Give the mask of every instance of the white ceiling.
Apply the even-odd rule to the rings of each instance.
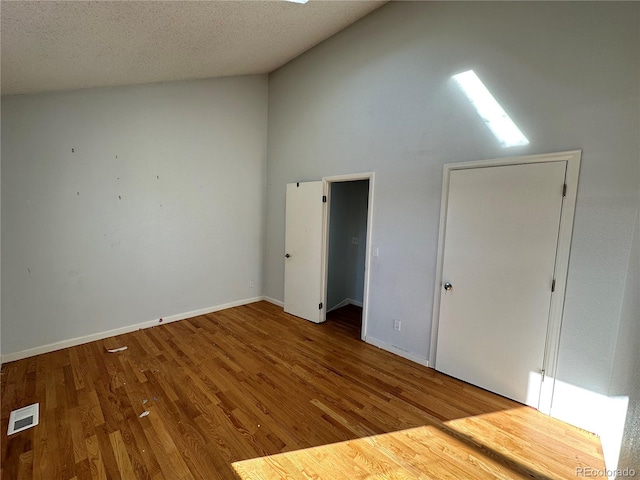
[[[1,1],[1,94],[15,94],[105,86],[125,85],[222,76],[265,73],[270,72],[384,4],[386,1],[327,1],[313,0],[303,5],[283,1],[253,0],[231,1],[220,0],[190,1]]]

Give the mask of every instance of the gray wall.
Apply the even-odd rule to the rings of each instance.
[[[2,350],[4,354],[261,295],[262,278],[268,84],[266,75],[117,88],[108,88],[2,98]],[[255,288],[248,288],[250,279],[256,280]]]
[[[2,305],[2,277],[1,273],[2,269],[1,252],[0,254],[0,368],[2,365]],[[2,168],[1,163],[1,152],[0,155],[0,213],[1,211],[1,197],[2,199],[1,191],[2,179],[1,174]],[[0,222],[0,253],[1,251],[1,240],[2,236],[1,221]],[[0,105],[0,132],[1,130],[1,103]]]
[[[369,180],[338,182],[331,184],[328,272],[327,295],[327,306],[329,310],[345,300],[353,300],[359,303],[363,302],[364,274],[366,250],[367,210],[369,187]],[[352,244],[353,237],[358,238],[358,244]]]
[[[612,387],[612,394],[629,396],[629,403],[620,457],[619,468],[631,468],[640,473],[640,203],[636,219],[635,232],[626,280],[626,284],[618,342],[615,359]]]
[[[580,149],[583,153],[559,360],[559,380],[606,395],[610,386],[625,284],[636,210],[638,169],[640,4],[628,2],[391,2],[270,75],[265,294],[276,299],[283,299],[284,198],[286,182],[317,180],[323,176],[376,171],[372,244],[380,247],[380,256],[373,261],[370,274],[369,335],[420,357],[428,358],[443,163]],[[530,146],[502,149],[449,77],[473,68],[530,140]],[[394,331],[392,319],[402,320],[402,332]]]

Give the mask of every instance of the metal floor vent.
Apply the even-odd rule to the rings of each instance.
[[[31,428],[39,423],[39,402],[13,411],[10,413],[8,430],[7,435],[11,435],[18,432]]]

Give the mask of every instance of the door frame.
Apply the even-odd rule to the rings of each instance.
[[[546,414],[550,413],[557,370],[558,353],[570,254],[581,157],[581,149],[555,153],[446,164],[444,166],[438,244],[430,345],[429,364],[432,368],[436,368],[437,343],[440,309],[440,298],[442,286],[444,246],[446,231],[450,172],[458,170],[537,163],[558,162],[567,162],[565,178],[566,194],[563,199],[556,255],[554,276],[555,280],[555,290],[552,294],[543,363],[545,374],[541,387],[540,401],[538,410]]]
[[[366,335],[368,323],[369,303],[369,294],[371,263],[371,244],[373,220],[374,183],[375,172],[360,173],[322,177],[324,185],[324,193],[327,199],[324,218],[322,250],[323,251],[322,268],[322,285],[323,303],[324,307],[321,314],[321,322],[326,321],[328,276],[329,237],[330,221],[331,184],[336,183],[361,180],[369,180],[369,185],[367,215],[367,226],[365,244],[365,266],[361,339],[366,342]]]

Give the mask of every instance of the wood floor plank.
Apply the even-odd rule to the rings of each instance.
[[[114,432],[109,427],[106,422],[103,426],[96,428],[96,434],[97,444],[100,450],[100,457],[108,478],[112,480],[128,480],[120,470],[117,462],[115,453],[110,440],[110,434]]]
[[[4,478],[16,478],[18,480],[31,480],[33,477],[33,450],[29,451],[21,454],[19,458],[18,472],[16,476],[12,477],[9,472],[3,472]]]
[[[91,475],[94,480],[106,480],[107,476],[102,457],[101,451],[98,442],[97,436],[94,435],[85,439],[87,454],[88,452],[88,459],[90,466]]]
[[[75,464],[76,464],[72,433],[70,426],[71,425],[70,416],[73,409],[59,407],[54,410],[55,416],[55,430],[57,434],[57,446],[55,454],[60,465],[60,478],[68,479],[76,476],[75,471]]]
[[[326,324],[314,324],[285,314],[282,309],[264,301],[102,340],[2,365],[0,378],[2,442],[0,453],[0,475],[8,480],[146,480],[309,479],[364,478],[391,479],[574,479],[576,467],[604,468],[599,438],[546,416],[530,408],[428,369],[360,341],[360,310],[350,305],[329,314]],[[42,420],[36,427],[6,438],[9,411],[39,401]],[[110,354],[107,349],[127,346],[126,350]]]
[[[178,450],[171,436],[164,427],[163,422],[158,415],[150,415],[143,419],[143,424],[148,424],[144,428],[145,434],[159,464],[162,472],[167,478],[178,478],[188,480],[195,480],[184,459]]]
[[[76,463],[75,468],[77,480],[92,480],[91,468],[89,459],[87,454],[88,457]],[[81,441],[84,445],[84,449],[86,452],[86,444],[84,439]]]
[[[130,460],[127,447],[124,442],[120,431],[118,430],[109,434],[109,438],[114,454],[118,470],[123,479],[132,479],[137,478]]]
[[[4,469],[3,467],[5,478],[18,478],[20,470],[23,469],[22,463],[23,463],[22,459],[24,455],[30,454],[31,460],[31,466],[33,462],[32,437],[32,432],[24,431],[14,435],[12,438],[7,440],[7,449],[6,456],[13,458],[19,458],[20,462],[9,462]]]

